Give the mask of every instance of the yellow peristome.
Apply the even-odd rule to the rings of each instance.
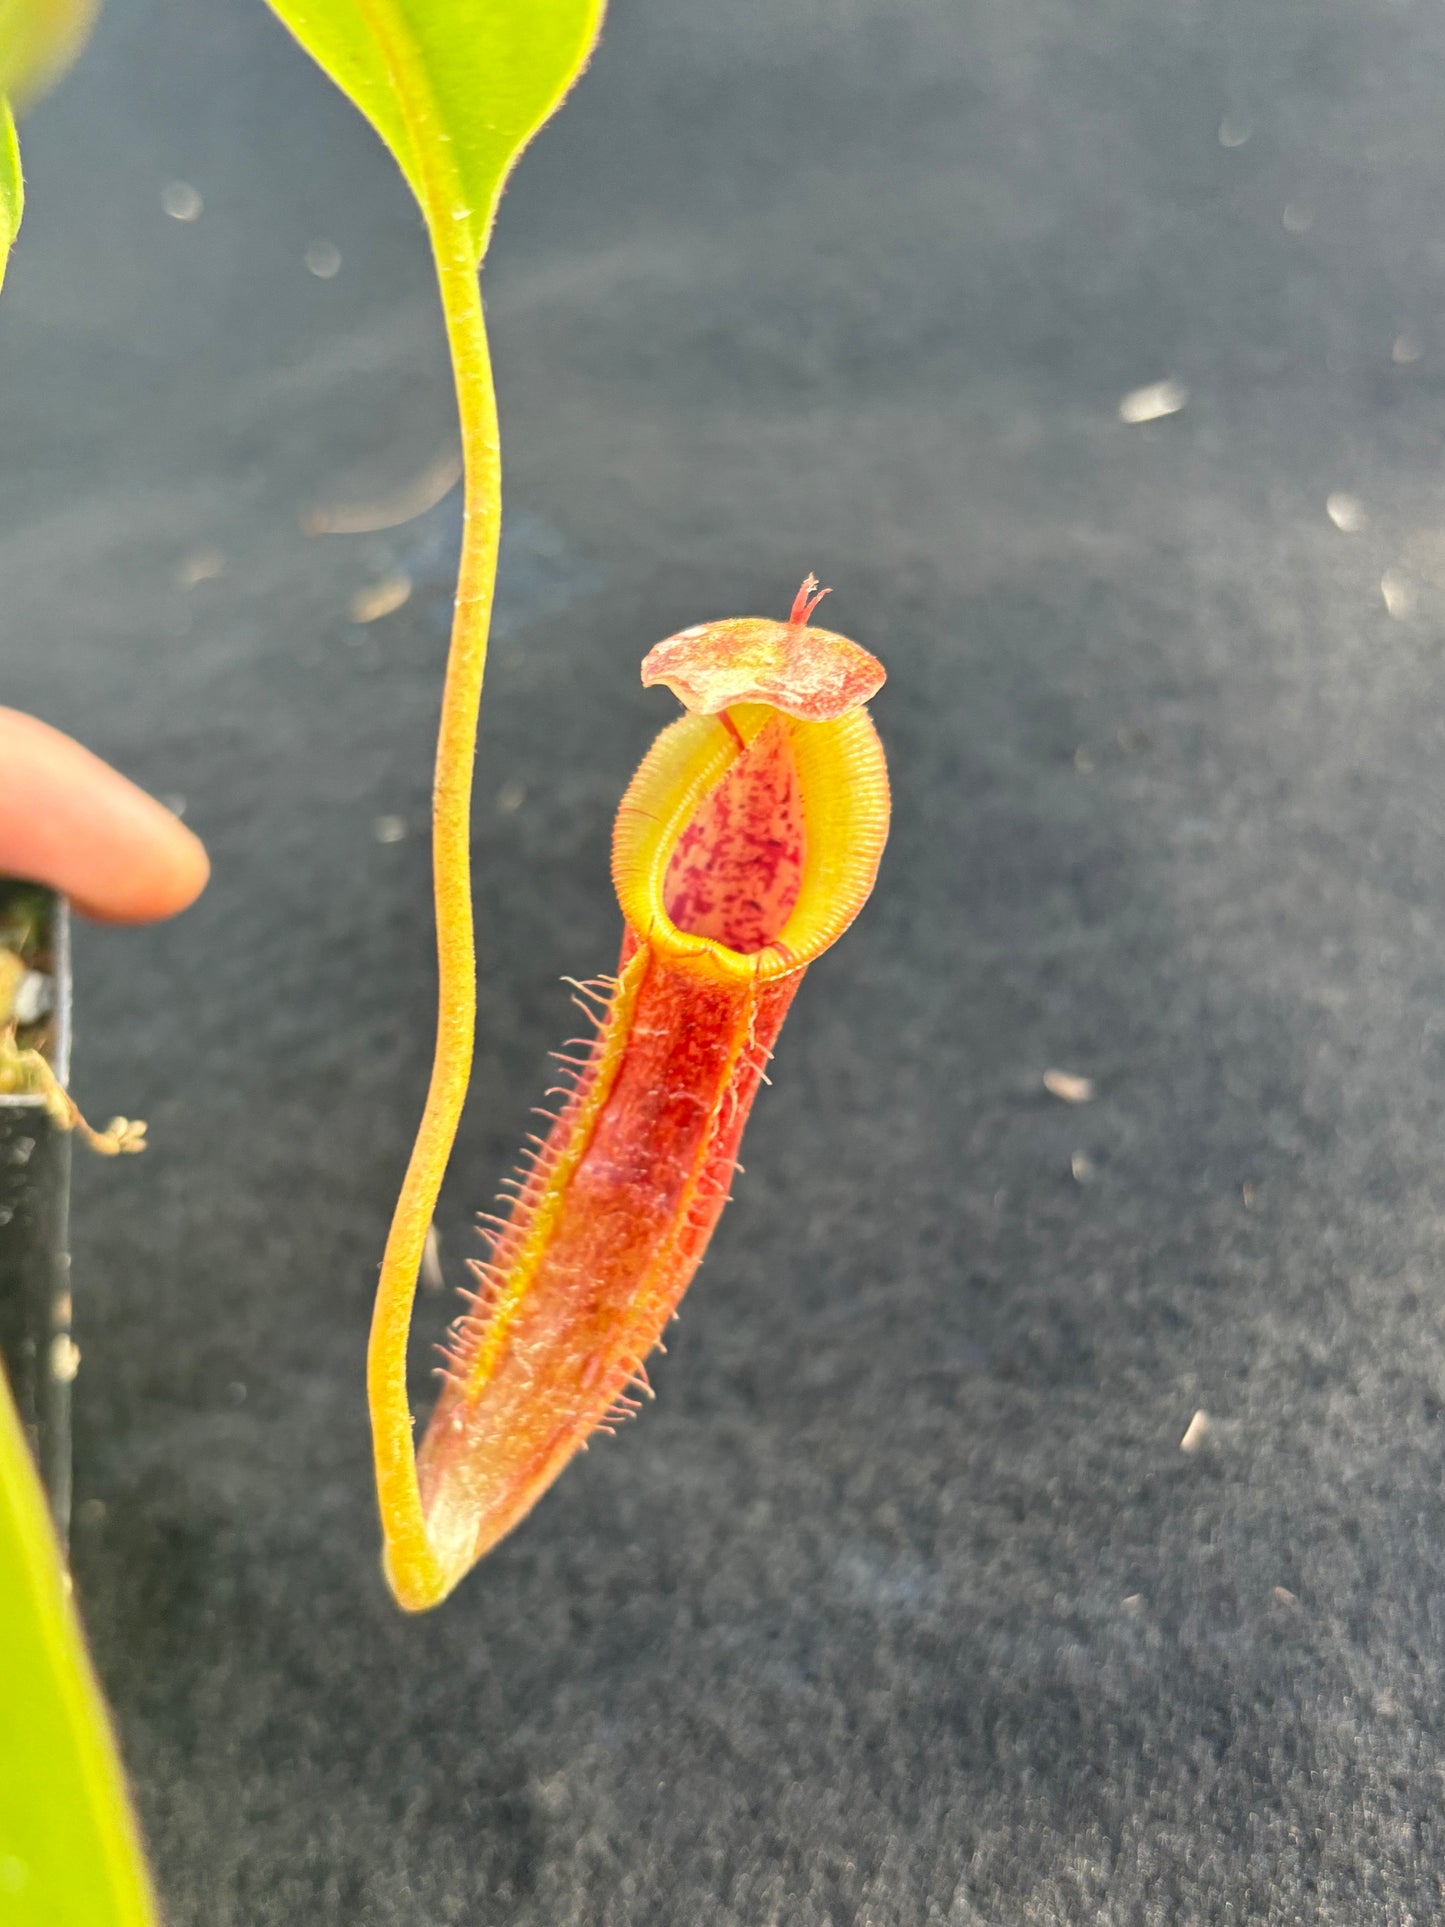
[[[763,949],[746,955],[708,938],[679,930],[666,913],[664,891],[669,861],[703,797],[721,780],[740,751],[726,726],[710,716],[688,715],[662,732],[635,775],[620,807],[613,845],[613,880],[624,916],[631,927],[677,961],[719,978],[769,982],[802,968],[843,935],[872,890],[889,827],[890,797],[884,752],[866,710],[858,708],[827,722],[806,722],[783,716],[798,776],[805,830],[803,873],[796,902],[776,940]],[[762,704],[735,706],[728,715],[746,744],[779,712]]]

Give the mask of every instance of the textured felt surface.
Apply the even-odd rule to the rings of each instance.
[[[783,612],[806,568],[837,585],[827,618],[890,664],[876,714],[895,763],[896,829],[875,903],[804,986],[744,1151],[747,1173],[656,1375],[658,1406],[586,1457],[440,1613],[404,1621],[379,1584],[361,1380],[368,1297],[430,1050],[425,814],[456,499],[391,534],[307,538],[298,518],[319,503],[390,492],[446,451],[450,402],[420,229],[386,156],[255,0],[116,0],[83,67],[27,128],[31,207],[0,313],[0,694],[77,732],[160,792],[180,794],[216,857],[207,899],[174,928],[79,935],[77,1091],[91,1107],[150,1118],[144,1161],[77,1171],[78,1579],[174,1927],[550,1927],[1427,1921],[1440,1910],[1445,1520],[1445,963],[1445,467],[1445,26],[1430,7],[1379,0],[751,0],[731,6],[619,0],[594,69],[508,194],[488,284],[504,412],[510,519],[475,816],[483,956],[479,1073],[441,1224],[451,1278],[571,1025],[559,975],[608,967],[618,934],[605,853],[612,805],[671,699],[636,687],[644,648],[699,617]],[[1120,397],[1166,377],[1188,385],[1181,413],[1123,424]],[[403,609],[359,627],[349,598],[400,569],[416,584]],[[1049,1067],[1096,1080],[1082,1107],[1042,1089]],[[161,212],[172,179],[201,191],[197,222]],[[1354,534],[1326,515],[1332,490],[1363,505]],[[329,281],[302,260],[318,238],[342,251]]]

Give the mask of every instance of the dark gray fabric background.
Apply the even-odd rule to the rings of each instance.
[[[656,1374],[658,1406],[585,1458],[441,1612],[407,1622],[379,1584],[361,1377],[369,1294],[431,1047],[426,802],[457,504],[378,536],[305,538],[306,508],[404,483],[445,449],[452,408],[418,220],[378,143],[254,0],[114,0],[85,64],[25,130],[31,206],[0,313],[0,687],[186,805],[216,858],[208,897],[173,928],[79,935],[78,1094],[151,1120],[144,1161],[77,1171],[78,1580],[174,1927],[533,1927],[1424,1922],[1440,1915],[1445,1707],[1445,1117],[1445,662],[1445,23],[1425,0],[737,0],[618,0],[594,69],[508,194],[487,282],[504,413],[510,519],[476,804],[482,999],[478,1075],[441,1222],[451,1278],[546,1081],[544,1052],[573,1029],[559,976],[610,967],[619,926],[605,867],[613,803],[671,700],[636,687],[645,646],[698,617],[783,611],[806,568],[837,585],[826,615],[890,665],[876,713],[896,770],[896,829],[875,903],[804,986],[745,1148],[746,1177]],[[404,610],[359,629],[349,597],[398,568],[417,583]],[[1119,398],[1165,376],[1189,386],[1178,416],[1125,427]],[[1040,1087],[1050,1065],[1093,1076],[1097,1101],[1070,1109]],[[172,178],[205,196],[194,225],[160,211]],[[1326,517],[1332,489],[1364,502],[1356,535]],[[343,253],[330,282],[302,265],[320,236]],[[187,589],[176,573],[207,549],[225,572]],[[1197,1407],[1214,1421],[1201,1452],[1178,1449]]]

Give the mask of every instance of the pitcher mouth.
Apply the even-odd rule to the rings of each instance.
[[[625,919],[634,936],[677,965],[723,982],[760,983],[797,973],[842,935],[871,893],[889,826],[889,789],[883,750],[862,706],[825,721],[800,720],[763,703],[739,703],[718,716],[689,714],[662,732],[635,775],[619,807],[613,839],[612,878]]]

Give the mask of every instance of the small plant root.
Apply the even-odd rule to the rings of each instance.
[[[19,1047],[13,1022],[0,1031],[0,1094],[40,1097],[50,1118],[62,1129],[74,1131],[96,1153],[103,1156],[138,1154],[146,1148],[146,1122],[117,1116],[100,1132],[91,1126],[61,1083],[41,1051]]]

